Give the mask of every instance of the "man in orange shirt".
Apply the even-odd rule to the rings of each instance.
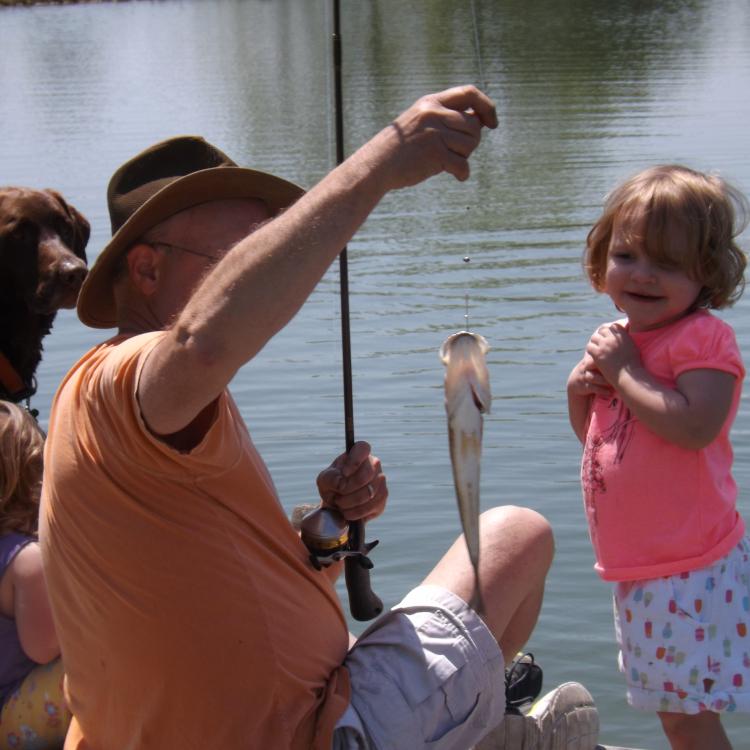
[[[505,704],[502,653],[516,654],[537,619],[553,545],[548,523],[530,510],[504,507],[482,517],[483,619],[468,607],[475,577],[460,539],[421,585],[374,624],[349,652],[347,626],[330,576],[313,569],[305,548],[284,515],[268,473],[226,388],[232,377],[294,316],[338,253],[385,194],[446,171],[463,181],[469,174],[468,158],[479,143],[481,129],[497,125],[494,104],[474,87],[457,87],[419,100],[307,193],[282,179],[240,167],[201,138],[180,137],[154,145],[122,166],[112,178],[108,193],[113,236],[92,269],[79,298],[79,317],[92,327],[118,327],[118,334],[86,354],[64,379],[53,404],[46,455],[41,535],[51,599],[67,674],[68,697],[74,717],[65,750],[228,748],[466,748],[501,721]],[[350,520],[373,518],[383,510],[387,495],[385,476],[366,443],[359,443],[318,477],[321,496]]]

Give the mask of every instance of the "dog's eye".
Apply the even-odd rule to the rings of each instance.
[[[28,244],[32,244],[36,242],[36,230],[32,222],[21,219],[9,228],[9,233],[14,239],[20,243]]]
[[[67,245],[72,246],[74,239],[74,234],[72,228],[68,224],[64,223],[60,223],[56,228],[58,234],[61,240]]]

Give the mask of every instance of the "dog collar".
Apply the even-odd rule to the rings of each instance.
[[[28,399],[36,393],[37,387],[35,378],[32,378],[32,382],[28,384],[24,381],[10,362],[5,355],[0,352],[0,394],[2,397],[17,403],[25,399]]]

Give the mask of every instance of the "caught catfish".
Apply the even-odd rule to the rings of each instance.
[[[447,411],[450,452],[459,513],[469,555],[475,574],[475,593],[471,605],[481,613],[482,605],[479,583],[479,494],[483,420],[482,414],[490,412],[491,394],[485,355],[489,348],[487,341],[481,335],[465,331],[461,331],[448,337],[443,343],[439,352],[441,360],[446,367],[445,384],[445,407]]]

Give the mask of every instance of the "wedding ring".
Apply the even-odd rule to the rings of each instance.
[[[370,483],[367,484],[369,498],[367,499],[371,500],[373,499],[375,495],[375,491]]]

